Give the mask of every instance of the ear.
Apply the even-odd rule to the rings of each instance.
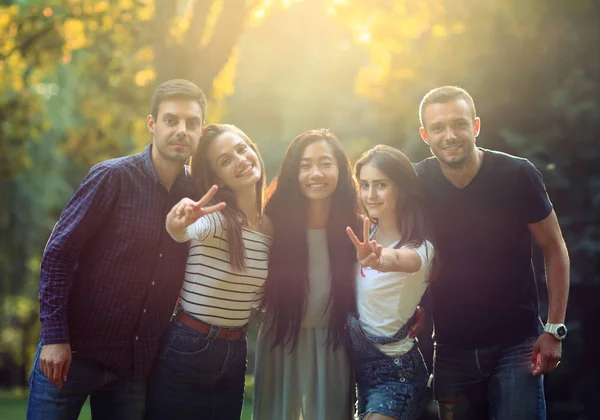
[[[476,137],[479,135],[480,131],[481,124],[480,123],[480,118],[478,117],[476,117],[474,121],[474,137]]]
[[[429,143],[427,133],[424,127],[420,127],[419,130],[420,135],[423,141],[428,145],[429,145]]]
[[[153,115],[148,115],[147,118],[147,124],[148,130],[152,133],[154,133],[154,128],[155,122],[152,116]]]

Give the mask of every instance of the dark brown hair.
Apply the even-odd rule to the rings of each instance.
[[[424,199],[418,174],[407,156],[398,149],[385,145],[377,145],[363,154],[355,164],[354,171],[356,179],[360,183],[360,174],[362,169],[366,164],[370,164],[380,171],[393,182],[398,189],[398,200],[396,204],[396,225],[401,238],[395,249],[407,245],[414,248],[421,246],[425,240],[434,243],[431,226],[424,207]],[[368,211],[363,207],[363,211],[368,217]],[[437,267],[435,254],[433,264]],[[432,274],[429,279],[434,279]],[[376,223],[376,220],[371,220]]]
[[[266,183],[265,167],[256,145],[244,132],[234,125],[224,124],[211,124],[206,127],[200,139],[191,161],[191,175],[199,190],[200,196],[204,195],[213,185],[218,182],[212,165],[208,160],[208,149],[214,140],[224,133],[233,133],[241,137],[244,141],[256,154],[261,166],[261,176],[256,184],[256,195],[257,199],[256,212],[262,216],[264,191]],[[227,233],[228,251],[230,262],[235,271],[243,271],[245,267],[245,249],[242,234],[242,227],[248,224],[245,215],[239,208],[234,193],[225,186],[219,188],[213,199],[213,204],[223,201],[227,205],[222,211],[225,221],[225,229]]]
[[[194,100],[200,105],[202,114],[202,119],[204,122],[206,110],[206,98],[202,90],[196,84],[184,79],[173,79],[161,83],[154,91],[151,102],[151,114],[153,119],[156,120],[158,115],[158,111],[161,103],[169,99],[183,99]]]

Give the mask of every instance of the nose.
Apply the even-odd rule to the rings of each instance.
[[[187,130],[186,121],[183,119],[181,119],[176,127],[177,136],[180,137],[187,136]]]
[[[310,176],[311,178],[316,177],[320,177],[322,176],[322,172],[318,165],[314,165],[311,169],[310,172]]]
[[[455,133],[452,127],[450,126],[449,125],[446,129],[445,136],[446,134],[446,139],[451,140],[453,140],[457,138]]]
[[[375,198],[376,194],[376,191],[374,186],[370,186],[368,190],[368,198]]]

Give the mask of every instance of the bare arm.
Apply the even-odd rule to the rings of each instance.
[[[553,210],[547,217],[540,222],[529,224],[528,227],[536,242],[542,249],[545,261],[549,308],[548,313],[548,323],[564,323],[568,298],[569,284],[569,270],[570,264],[567,250],[555,212]],[[535,343],[532,357],[533,369],[532,374],[537,376],[545,373],[549,373],[559,364],[562,353],[562,342],[550,334],[544,332]]]
[[[556,214],[553,210],[547,217],[540,222],[529,224],[528,227],[533,236],[536,243],[540,246],[543,251],[546,269],[546,277],[548,292],[548,300],[549,304],[548,319],[548,323],[563,323],[565,318],[569,289],[569,273],[570,263],[567,249],[558,222]]]

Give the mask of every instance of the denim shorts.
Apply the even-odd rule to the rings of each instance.
[[[397,356],[386,356],[382,352],[383,358],[355,363],[355,372],[358,391],[358,408],[359,420],[369,413],[378,413],[402,420],[415,419],[419,417],[426,401],[428,374],[422,355],[416,344],[410,351],[403,355]]]

